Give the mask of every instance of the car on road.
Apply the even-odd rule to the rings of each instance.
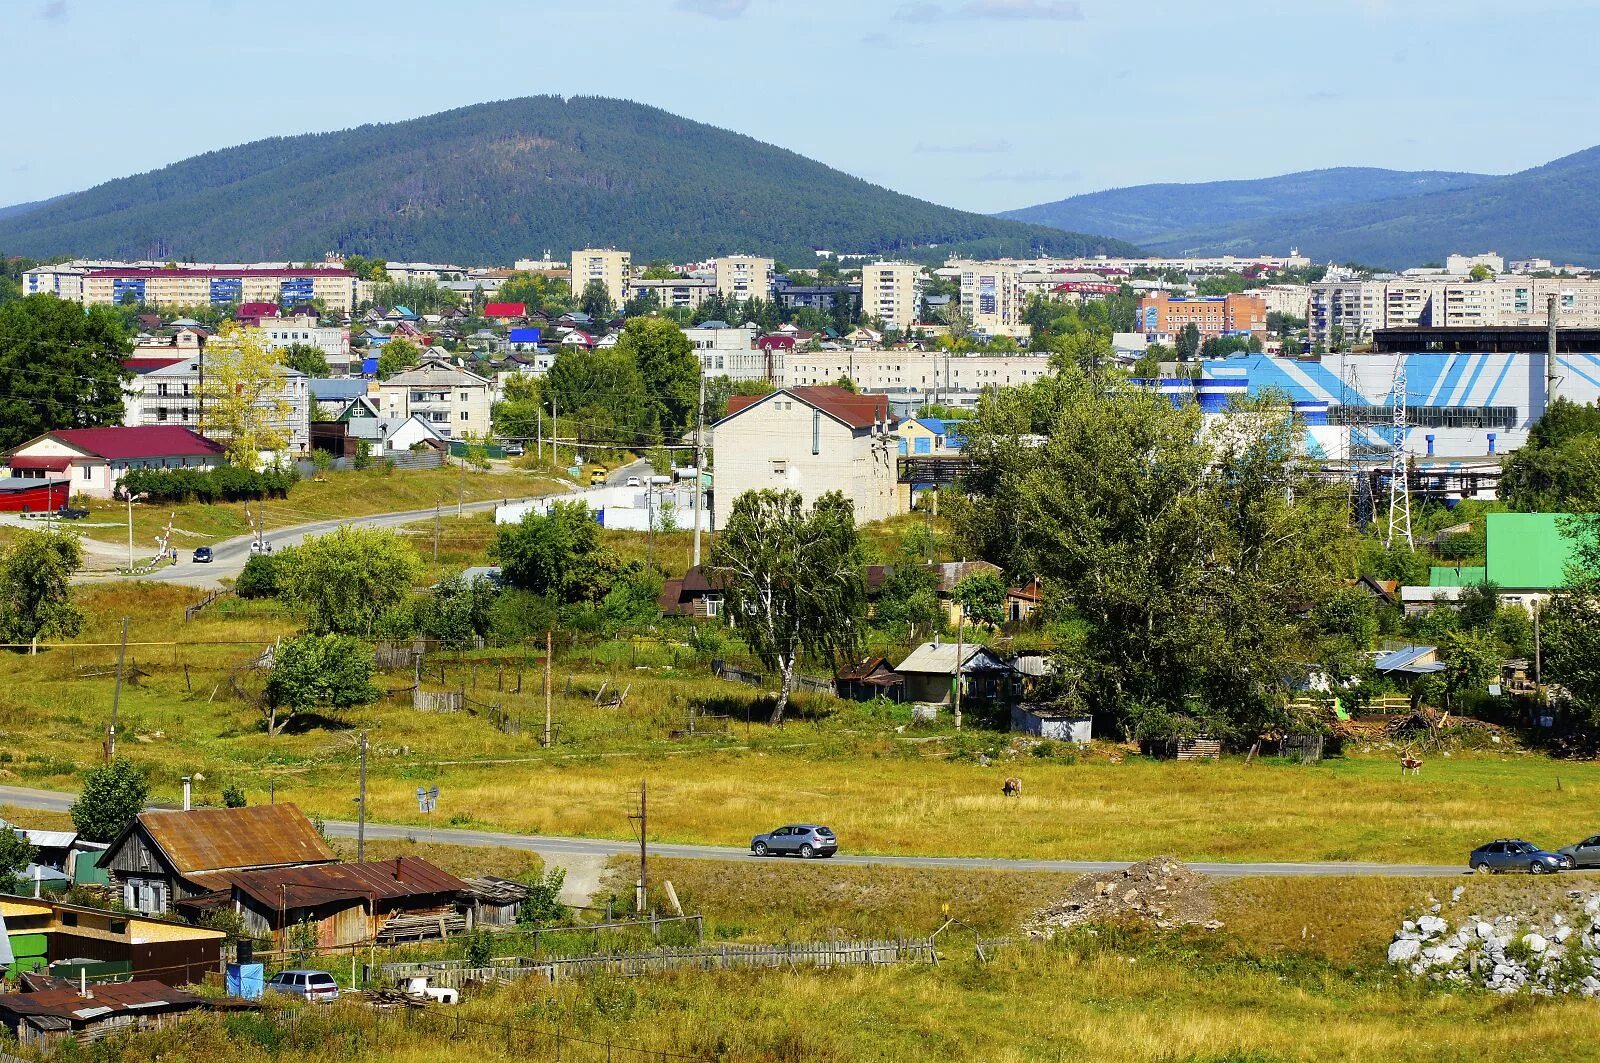
[[[250,554],[270,554],[274,551],[271,542],[262,538],[257,540],[252,540],[250,544]]]
[[[596,466],[591,469],[590,473],[589,482],[590,486],[606,486],[608,470],[603,466]]]
[[[1574,868],[1600,868],[1600,835],[1595,835],[1557,850],[1557,853],[1570,859]]]
[[[643,486],[641,478],[637,476],[631,476],[627,478],[625,486],[629,488],[639,488]]]
[[[518,443],[510,443],[505,446],[505,452],[508,457],[518,457],[524,455],[524,448],[522,444]]]
[[[757,856],[796,854],[805,859],[833,856],[837,850],[837,840],[833,831],[825,826],[810,824],[790,824],[754,837],[749,848]]]
[[[266,984],[265,989],[304,999],[311,1002],[330,1002],[339,999],[340,990],[332,975],[325,971],[302,969],[292,969],[278,972]]]
[[[195,549],[193,553],[193,561],[197,563],[210,563],[214,561],[214,555],[211,547],[207,546],[200,546]]]
[[[1517,839],[1499,839],[1475,849],[1470,855],[1468,865],[1475,872],[1526,871],[1533,874],[1556,872],[1571,868],[1575,863],[1570,856],[1544,850],[1530,842]]]

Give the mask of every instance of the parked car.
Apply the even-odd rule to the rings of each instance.
[[[1572,866],[1580,868],[1600,868],[1600,835],[1596,835],[1557,850],[1559,854],[1569,858]]]
[[[837,841],[833,831],[827,826],[799,824],[793,824],[753,837],[750,848],[756,856],[797,854],[803,858],[830,857],[837,851]]]
[[[1573,862],[1571,857],[1558,853],[1546,851],[1527,841],[1511,839],[1500,839],[1474,850],[1469,857],[1469,866],[1473,871],[1482,873],[1492,871],[1527,871],[1535,875],[1572,868]]]
[[[200,546],[195,549],[193,553],[193,561],[197,563],[211,563],[214,559],[212,548],[208,546]]]
[[[626,481],[626,487],[631,488],[639,488],[643,486],[641,478],[637,476],[629,476]]]
[[[524,455],[524,448],[522,444],[518,443],[510,443],[505,446],[505,452],[508,457],[518,457]]]
[[[265,989],[299,997],[312,1002],[333,1001],[339,999],[340,991],[332,975],[324,971],[316,970],[295,969],[282,971],[274,975],[266,984]]]
[[[602,466],[596,466],[590,472],[589,482],[590,486],[606,486],[608,470]]]

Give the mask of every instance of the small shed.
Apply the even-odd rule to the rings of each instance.
[[[1092,730],[1092,715],[1086,714],[1049,704],[1033,703],[1023,703],[1011,707],[1011,732],[1031,734],[1043,738],[1073,742],[1082,746],[1090,741]]]
[[[1435,673],[1444,670],[1444,665],[1439,660],[1439,647],[1428,645],[1414,645],[1384,653],[1375,661],[1374,668],[1380,674],[1404,675],[1413,677]]]
[[[901,700],[904,683],[903,679],[885,657],[867,657],[841,669],[835,675],[835,691],[840,698],[862,702],[871,701],[883,697],[897,702]]]
[[[21,1045],[47,1046],[69,1039],[94,1040],[114,1032],[159,1028],[185,1012],[205,1007],[204,999],[153,980],[95,985],[82,994],[77,987],[0,995],[0,1024],[9,1030]]]
[[[474,925],[507,926],[517,922],[522,904],[527,901],[530,892],[527,885],[495,876],[482,876],[464,880],[468,890],[466,895],[472,905]]]

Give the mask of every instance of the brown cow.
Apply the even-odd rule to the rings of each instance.
[[[1010,777],[1005,780],[1003,786],[1003,795],[1009,797],[1020,797],[1022,790],[1022,784],[1020,779],[1015,777]]]

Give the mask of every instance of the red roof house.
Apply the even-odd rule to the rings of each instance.
[[[274,302],[248,302],[240,305],[234,316],[236,320],[243,324],[254,326],[258,326],[263,318],[277,318],[281,316],[280,307]]]
[[[519,302],[490,302],[484,306],[483,317],[491,319],[513,319],[525,317],[527,310],[526,304]]]
[[[211,468],[223,462],[224,447],[186,427],[174,425],[64,429],[40,435],[10,451],[4,459],[9,475],[20,478],[69,478],[72,493],[101,498],[113,497],[117,482],[129,468]]]

